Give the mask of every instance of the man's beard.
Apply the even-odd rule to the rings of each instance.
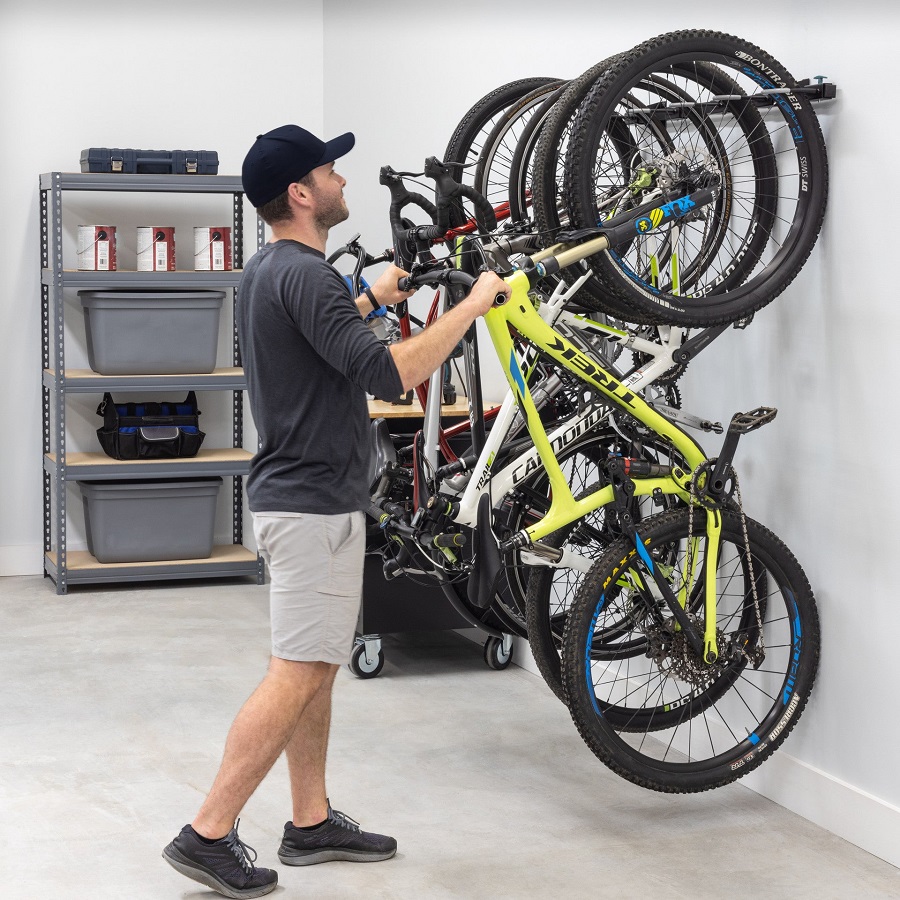
[[[346,220],[349,216],[349,209],[341,196],[335,198],[333,203],[327,206],[318,209],[315,218],[315,223],[318,229],[326,232],[334,226]]]

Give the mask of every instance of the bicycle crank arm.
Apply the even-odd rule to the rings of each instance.
[[[567,568],[587,574],[594,565],[595,560],[573,551],[568,548],[559,549],[550,547],[535,541],[530,548],[520,552],[520,558],[523,563],[530,566],[543,566],[555,568]]]
[[[709,421],[674,408],[661,403],[652,402],[648,401],[649,405],[657,411],[668,418],[682,425],[717,434],[722,434],[724,429],[721,423]]]
[[[710,481],[709,490],[715,496],[721,495],[728,480],[728,474],[741,436],[757,429],[772,421],[777,416],[777,409],[768,407],[759,407],[747,413],[735,413],[731,421],[714,469]]]

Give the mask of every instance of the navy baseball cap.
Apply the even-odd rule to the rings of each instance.
[[[289,124],[277,128],[259,136],[245,157],[242,168],[242,184],[247,197],[255,208],[259,208],[282,194],[290,184],[295,183],[317,167],[334,161],[347,153],[354,147],[355,136],[348,132],[326,143],[298,125]]]

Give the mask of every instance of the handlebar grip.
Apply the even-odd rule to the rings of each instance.
[[[367,510],[367,514],[377,522],[380,522],[381,520],[386,514],[379,506],[374,503],[370,503]]]
[[[466,536],[460,533],[444,533],[434,536],[433,541],[435,547],[444,549],[455,548],[460,548],[466,546]]]
[[[436,208],[433,204],[420,194],[412,192],[406,192],[405,196],[392,199],[389,210],[389,218],[392,229],[395,233],[403,229],[401,213],[404,208],[411,204],[418,206],[426,212],[433,222],[437,220],[438,213]]]

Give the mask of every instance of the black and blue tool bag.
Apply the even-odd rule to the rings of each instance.
[[[116,403],[109,392],[105,393],[96,413],[103,417],[104,424],[97,432],[103,450],[110,457],[122,460],[193,457],[197,454],[205,436],[199,428],[199,414],[195,394],[192,390],[183,402],[142,402]]]

